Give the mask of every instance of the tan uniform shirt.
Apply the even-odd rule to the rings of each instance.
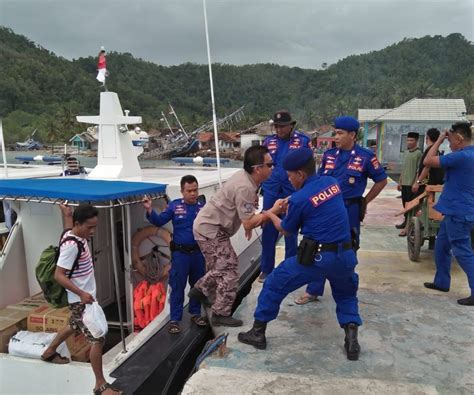
[[[215,238],[220,229],[230,236],[234,235],[240,227],[242,220],[248,219],[254,215],[258,198],[257,193],[258,187],[250,175],[243,169],[234,174],[200,211],[195,220],[193,226],[193,232],[196,240],[202,240]]]

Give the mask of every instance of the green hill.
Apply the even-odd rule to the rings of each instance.
[[[474,112],[474,46],[460,34],[452,34],[446,37],[438,36],[404,40],[379,51],[350,56],[324,69],[314,70],[268,64],[259,64],[239,66],[215,64],[213,68],[217,112],[220,117],[244,104],[247,118],[242,127],[266,119],[277,109],[286,107],[293,111],[303,128],[310,128],[329,121],[340,113],[356,114],[357,108],[392,108],[414,97],[463,97],[470,112]],[[61,141],[84,128],[75,123],[74,114],[97,114],[100,88],[96,79],[96,55],[71,61],[60,57],[7,28],[0,27],[0,114],[3,118],[7,142],[23,139],[36,127],[44,141]],[[110,73],[107,83],[109,90],[119,93],[123,108],[143,117],[145,128],[163,128],[159,120],[161,111],[166,110],[168,101],[172,103],[186,128],[191,129],[210,119],[211,111],[207,65],[187,64],[166,67],[135,58],[129,53],[110,52],[108,56],[108,69]]]

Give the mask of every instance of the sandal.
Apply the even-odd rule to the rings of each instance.
[[[168,332],[171,334],[177,334],[181,332],[181,329],[178,322],[176,321],[171,321],[168,327]]]
[[[66,364],[70,362],[71,361],[67,358],[60,355],[60,354],[56,352],[45,358],[42,354],[41,359],[41,360],[45,362],[53,363],[58,364]]]
[[[295,303],[299,305],[303,305],[308,303],[317,301],[318,300],[318,296],[314,295],[310,295],[305,293],[305,294],[299,296],[299,297],[295,299]]]
[[[107,382],[103,384],[98,388],[94,389],[93,390],[93,394],[96,395],[100,395],[105,391],[108,389],[117,393],[118,394],[122,394],[122,391],[119,390],[114,388],[108,383]]]
[[[198,315],[194,315],[191,317],[191,321],[196,325],[200,327],[204,327],[208,325],[208,321],[205,317]]]

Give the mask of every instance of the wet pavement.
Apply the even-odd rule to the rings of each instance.
[[[343,350],[344,333],[336,321],[335,308],[328,283],[320,301],[301,306],[295,305],[294,300],[303,290],[292,293],[283,301],[278,318],[267,325],[267,350],[263,351],[237,342],[237,332],[251,328],[257,298],[262,285],[256,282],[252,290],[234,315],[244,320],[244,328],[227,328],[229,353],[226,357],[211,356],[201,365],[201,369],[186,384],[182,394],[261,394],[280,393],[343,394],[350,393],[389,394],[474,394],[474,308],[458,305],[455,300],[470,295],[466,276],[456,263],[453,264],[451,292],[442,293],[424,288],[423,282],[432,281],[434,273],[433,253],[424,246],[418,263],[408,260],[406,238],[400,238],[394,224],[401,222],[401,217],[393,217],[402,207],[393,181],[370,206],[362,231],[362,239],[357,270],[360,277],[359,298],[360,312],[365,324],[359,330],[359,339],[362,349],[359,362],[347,361]],[[281,258],[283,249],[280,245],[276,250]]]

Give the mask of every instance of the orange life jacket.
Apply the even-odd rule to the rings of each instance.
[[[133,293],[134,301],[133,305],[134,313],[134,323],[137,328],[142,329],[148,325],[155,317],[163,311],[166,299],[166,292],[162,282],[150,285],[145,279],[136,285]]]

